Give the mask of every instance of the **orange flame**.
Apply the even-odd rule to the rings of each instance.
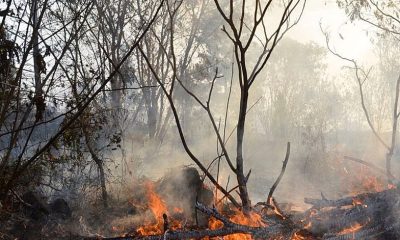
[[[363,201],[361,199],[353,198],[352,201],[353,206],[360,205],[364,204],[363,203]]]
[[[362,182],[362,186],[367,189],[370,190],[374,190],[372,191],[378,192],[383,191],[385,187],[384,188],[385,184],[376,177],[374,176],[370,176],[365,178],[364,179]]]
[[[244,214],[241,210],[235,209],[233,215],[229,217],[229,220],[235,223],[248,226],[257,227],[266,226],[266,224],[262,222],[262,219],[260,215],[254,212],[251,212],[247,214],[249,215]],[[247,234],[234,234],[223,237],[224,240],[252,240],[252,239],[251,235]],[[213,230],[217,229],[222,228],[224,224],[220,221],[212,217],[209,220],[209,228]]]
[[[365,192],[378,192],[382,191],[391,186],[387,186],[386,181],[384,177],[375,176],[374,172],[372,172],[368,167],[362,166],[358,168],[355,167],[351,169],[351,172],[354,172],[358,174],[350,174],[346,171],[342,172],[343,181],[347,184],[344,185],[349,194],[356,195]]]
[[[153,213],[157,220],[157,221],[161,220],[162,223],[162,218],[163,214],[167,213],[168,211],[166,206],[163,200],[156,194],[154,190],[154,186],[152,183],[148,182],[147,184],[146,182],[147,196],[149,203],[149,207]]]
[[[355,233],[361,229],[364,226],[358,223],[354,224],[354,225],[350,227],[345,229],[338,233],[338,235],[343,235],[352,233],[353,234],[353,238],[355,237]]]
[[[182,213],[184,212],[182,208],[174,207],[173,211],[176,213],[184,214]]]
[[[112,226],[111,229],[113,232],[124,232],[125,231],[125,227],[123,226]]]
[[[294,233],[291,239],[292,240],[306,240],[307,238],[301,235],[301,234],[297,232],[295,233]]]
[[[154,191],[154,185],[150,182],[145,183],[146,191],[146,196],[148,200],[148,206],[156,219],[156,224],[147,224],[144,226],[140,227],[135,231],[141,235],[150,235],[163,234],[164,230],[164,223],[163,214],[168,214],[168,210],[165,203],[158,194]],[[173,220],[169,222],[169,228],[173,229],[173,230],[181,227],[180,222]],[[179,212],[184,211],[179,208],[175,208],[174,211]]]

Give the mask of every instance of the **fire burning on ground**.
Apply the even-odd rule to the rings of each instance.
[[[161,198],[154,190],[154,184],[148,181],[145,185],[146,191],[146,195],[148,202],[148,207],[152,212],[157,223],[146,222],[145,225],[140,227],[136,230],[138,234],[143,236],[150,235],[155,235],[162,234],[168,229],[174,230],[177,229],[182,228],[181,222],[177,220],[168,221],[169,212],[165,203]],[[175,207],[174,209],[174,213],[182,213],[182,209]]]
[[[231,214],[228,219],[234,223],[254,227],[267,227],[266,223],[262,221],[262,217],[258,213],[252,212],[248,213],[247,215],[238,209],[233,209]],[[250,240],[252,239],[251,235],[247,234],[234,234],[223,237],[224,240],[239,240],[243,239],[246,240]],[[213,230],[217,229],[221,229],[224,225],[221,221],[218,220],[213,217],[212,216],[209,220],[209,229]]]
[[[152,218],[146,219],[143,226],[141,226],[136,229],[136,233],[138,236],[161,235],[167,231],[171,231],[194,228],[192,226],[184,224],[191,221],[187,219],[183,219],[184,210],[178,207],[172,207],[172,210],[168,209],[167,204],[155,190],[154,183],[149,181],[144,184],[146,191],[145,197],[148,209],[150,209],[152,213]],[[262,220],[262,216],[255,212],[252,212],[245,214],[237,208],[227,209],[228,219],[234,223],[254,227],[265,227],[266,225]],[[224,225],[224,223],[214,217],[210,217],[208,221],[208,230],[214,230],[221,229]],[[243,234],[240,233],[236,234],[231,234],[222,238],[226,240],[237,240],[241,239],[250,240],[253,238],[248,234]],[[225,206],[221,203],[218,209],[222,210]],[[114,230],[122,230],[116,226],[113,226]]]
[[[297,240],[330,239],[362,239],[369,234],[383,234],[388,229],[387,224],[394,216],[385,216],[386,210],[391,208],[388,203],[399,198],[394,184],[387,187],[383,180],[370,174],[369,176],[361,174],[353,180],[361,187],[356,189],[348,196],[337,200],[329,200],[323,194],[321,199],[306,198],[305,203],[313,205],[309,210],[301,211],[295,207],[285,207],[281,209],[278,203],[273,199],[261,209],[256,207],[252,210],[245,213],[231,204],[225,202],[212,200],[208,205],[197,205],[198,210],[194,216],[187,213],[188,209],[181,208],[182,204],[178,201],[172,202],[160,194],[155,182],[148,181],[142,184],[142,198],[140,203],[132,201],[132,205],[139,206],[140,211],[149,213],[143,220],[141,226],[131,226],[130,230],[116,226],[111,227],[117,232],[125,231],[124,236],[136,238],[151,236],[164,236],[168,233],[171,237],[165,239],[180,239],[175,236],[186,236],[185,239],[213,239],[236,240],[242,239],[246,240],[259,239],[284,240],[284,239]],[[207,218],[207,224],[202,226],[197,224],[197,218],[202,215]],[[216,202],[220,203],[216,207],[211,205]],[[269,237],[260,237],[256,234]]]
[[[99,225],[94,225],[88,217],[82,218],[80,225],[86,228],[79,235],[94,237],[88,239],[109,239],[104,236],[121,236],[113,239],[148,239],[206,239],[243,240],[262,239],[276,240],[363,239],[398,239],[396,229],[400,229],[400,222],[398,218],[400,211],[400,194],[395,187],[385,188],[386,183],[378,178],[359,178],[366,179],[365,186],[371,188],[360,193],[351,193],[346,196],[332,200],[323,195],[316,198],[306,198],[305,202],[312,207],[305,209],[301,209],[292,203],[282,203],[271,198],[269,202],[257,204],[245,213],[226,199],[217,201],[214,194],[211,198],[199,197],[191,197],[199,191],[205,193],[211,193],[215,192],[205,187],[202,181],[184,181],[179,184],[167,177],[155,182],[148,180],[137,182],[131,190],[131,195],[124,206],[119,206],[119,201],[105,212],[100,212],[92,219]],[[198,186],[186,191],[181,190],[189,186]],[[183,204],[189,198],[191,202],[187,205]],[[173,182],[173,187],[166,182]],[[193,173],[190,169],[186,171]]]

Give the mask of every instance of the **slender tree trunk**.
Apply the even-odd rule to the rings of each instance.
[[[103,162],[97,155],[94,151],[89,151],[91,152],[91,156],[95,163],[96,163],[99,173],[99,177],[101,188],[102,197],[103,205],[106,209],[108,206],[108,196],[106,186],[106,179],[105,175]]]
[[[114,91],[111,91],[111,106],[113,111],[118,111],[121,107],[121,90],[120,90],[122,85],[121,82],[121,75],[122,74],[118,73],[112,79],[110,83],[111,85],[111,89]],[[120,46],[116,45],[115,40],[116,42],[115,38],[116,32],[114,32],[111,44],[111,52],[112,64],[110,64],[110,67],[111,71],[114,71],[114,65],[119,62],[119,60],[117,56],[117,50],[118,52]]]
[[[99,177],[101,189],[103,205],[106,209],[108,206],[108,196],[106,186],[106,179],[104,169],[103,160],[99,158],[90,142],[90,140],[87,132],[85,131],[84,130],[86,144],[93,160],[97,166],[99,173]]]
[[[251,202],[249,196],[247,188],[247,180],[244,174],[244,166],[243,149],[243,145],[245,125],[247,108],[248,100],[248,89],[244,86],[241,91],[240,108],[238,123],[237,132],[237,145],[236,174],[239,187],[240,196],[242,203],[244,211],[250,210],[251,206]]]
[[[151,105],[147,110],[148,114],[148,121],[149,135],[150,139],[154,139],[155,138],[157,122],[157,116],[155,107]]]
[[[103,205],[106,209],[108,206],[107,192],[106,185],[106,181],[103,163],[102,159],[100,159],[93,148],[93,145],[91,140],[90,135],[83,122],[85,118],[79,118],[84,136],[85,143],[93,160],[97,166],[99,172],[99,176],[101,188]],[[75,42],[74,51],[76,63],[74,65],[74,70],[72,86],[72,92],[77,102],[80,98],[78,92],[78,69],[79,63],[78,65],[79,53],[79,39],[75,38]],[[74,30],[77,31],[76,23],[74,23]]]
[[[156,133],[157,121],[157,106],[155,106],[155,101],[156,101],[153,97],[150,89],[149,88],[145,88],[142,92],[143,92],[143,96],[145,100],[146,107],[147,121],[148,135],[150,139],[154,139]]]
[[[42,88],[41,73],[45,67],[42,55],[41,56],[38,41],[38,30],[33,32],[32,38],[33,48],[33,54],[34,72],[35,88],[35,92],[34,99],[36,107],[36,120],[42,119],[44,110],[44,98]],[[31,8],[32,14],[33,29],[39,28],[38,23],[38,0],[33,0]]]
[[[388,183],[391,184],[393,180],[393,176],[391,170],[391,163],[394,151],[394,150],[396,146],[397,128],[399,115],[398,108],[399,95],[400,87],[400,76],[399,76],[396,82],[395,97],[394,102],[393,117],[392,134],[391,141],[391,145],[386,155],[386,168],[388,180]]]
[[[393,149],[391,149],[387,152],[386,157],[386,169],[388,181],[388,184],[391,184],[393,179],[392,177],[391,168],[391,162],[393,154]]]

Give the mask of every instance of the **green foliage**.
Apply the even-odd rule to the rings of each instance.
[[[373,31],[375,31],[379,34],[393,34],[398,35],[400,32],[400,28],[399,21],[400,11],[398,8],[400,1],[396,0],[382,0],[378,1],[370,0],[337,0],[337,3],[340,8],[344,9],[346,13],[351,21],[361,20],[375,27]]]

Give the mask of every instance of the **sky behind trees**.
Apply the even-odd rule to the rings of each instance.
[[[373,53],[373,45],[370,40],[370,37],[367,35],[366,30],[371,30],[371,26],[361,22],[351,23],[348,17],[343,10],[339,8],[335,0],[312,0],[308,1],[301,20],[296,27],[289,32],[287,36],[295,39],[303,43],[312,41],[322,46],[326,46],[325,37],[322,33],[320,27],[320,23],[322,24],[322,28],[330,33],[332,44],[341,52],[346,53],[347,56],[351,58],[362,59],[367,56],[369,60],[373,60],[369,58]],[[333,68],[332,71],[337,71],[343,64],[343,62],[335,56],[327,55],[330,64],[329,68]]]

